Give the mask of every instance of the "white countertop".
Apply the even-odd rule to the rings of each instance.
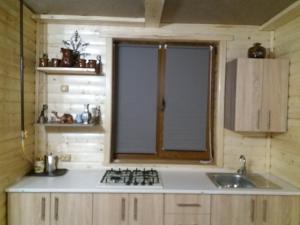
[[[118,193],[122,192],[125,193],[174,193],[207,194],[238,194],[279,195],[300,195],[300,190],[276,177],[271,175],[261,174],[282,188],[280,189],[220,189],[215,186],[206,175],[206,172],[219,172],[225,170],[211,170],[207,171],[203,170],[159,170],[163,184],[163,188],[156,188],[141,186],[107,187],[99,187],[99,183],[105,171],[106,170],[70,170],[64,176],[56,177],[30,177],[28,176],[24,177],[14,185],[6,189],[7,192],[79,192],[84,192],[99,193],[103,192]]]

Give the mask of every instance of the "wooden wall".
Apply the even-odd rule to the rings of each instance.
[[[296,185],[300,187],[300,135],[300,28],[300,16],[298,18],[274,31],[275,33],[275,52],[277,57],[284,57],[290,59],[289,97],[288,107],[288,132],[280,135],[274,135],[271,141],[271,172]]]
[[[164,38],[168,39],[178,37],[182,39],[197,40],[220,38],[223,39],[229,38],[226,43],[227,55],[225,56],[227,61],[231,60],[237,57],[246,57],[247,49],[255,42],[261,42],[265,47],[269,47],[270,41],[270,36],[269,32],[259,32],[258,27],[252,26],[220,26],[198,25],[166,25],[160,28],[152,28],[116,26],[52,24],[50,23],[42,26],[43,33],[40,37],[39,44],[41,50],[38,54],[42,55],[43,51],[48,53],[50,57],[61,57],[60,49],[63,45],[61,40],[68,40],[77,29],[83,40],[92,43],[86,51],[91,53],[91,58],[95,58],[96,55],[100,54],[103,60],[105,73],[107,61],[105,37],[150,38]],[[50,110],[54,109],[61,113],[65,112],[78,113],[83,110],[83,103],[100,104],[103,112],[105,111],[106,98],[105,93],[105,77],[99,77],[57,76],[48,76],[48,96],[41,97],[44,101],[48,101]],[[71,154],[72,158],[71,162],[65,162],[60,165],[70,168],[95,168],[100,167],[103,162],[104,155],[103,142],[106,133],[99,133],[91,131],[65,131],[60,128],[60,132],[49,132],[44,136],[48,139],[48,150],[60,154]],[[248,159],[250,167],[256,171],[265,171],[268,167],[268,153],[269,151],[268,138],[264,137],[253,137],[245,136],[224,130],[224,166],[235,169],[239,167],[239,163],[238,159],[240,154],[245,154]],[[61,84],[69,84],[70,93],[60,93],[59,89]],[[38,151],[44,151],[43,146],[47,146],[43,141],[43,137],[39,137]]]
[[[0,0],[0,50],[1,54],[0,61],[0,98],[1,102],[0,113],[0,225],[5,225],[6,203],[6,197],[4,189],[26,173],[31,167],[29,163],[23,159],[21,154],[20,135],[20,124],[19,69],[19,0]],[[34,122],[35,76],[34,78],[36,35],[35,37],[36,23],[31,19],[32,13],[27,9],[25,9],[24,28],[25,38],[24,40],[25,48],[25,118],[26,128],[30,137],[26,141],[27,156],[31,157],[34,149],[34,133],[33,120]]]

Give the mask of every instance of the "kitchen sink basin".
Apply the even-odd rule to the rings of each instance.
[[[246,188],[250,189],[253,188],[274,189],[280,189],[280,187],[262,176],[258,174],[254,174],[242,175],[235,173],[207,173],[207,175],[214,184],[219,188],[225,189]]]

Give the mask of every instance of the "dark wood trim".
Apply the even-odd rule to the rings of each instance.
[[[165,101],[165,71],[166,53],[164,44],[161,45],[160,55],[160,59],[159,78],[159,91],[158,95],[159,101],[159,105],[157,109],[158,120],[157,123],[157,151],[159,158],[164,158],[162,157],[163,139],[163,127],[164,113],[164,109],[162,109],[164,103],[162,102]]]
[[[183,161],[191,162],[194,161],[199,163],[199,160],[209,160],[211,155],[213,155],[214,120],[214,116],[215,112],[214,107],[215,96],[214,94],[215,90],[216,60],[216,50],[218,45],[217,42],[205,42],[201,41],[199,42],[181,41],[153,40],[143,39],[145,40],[122,39],[114,39],[113,44],[114,46],[119,43],[140,44],[152,44],[162,45],[161,49],[158,49],[158,87],[157,94],[158,92],[157,101],[157,133],[156,154],[137,154],[133,153],[127,154],[115,153],[113,150],[115,149],[116,127],[116,123],[117,89],[116,84],[117,80],[115,72],[116,59],[114,49],[113,60],[114,60],[113,67],[113,87],[112,106],[113,104],[112,113],[112,123],[111,156],[112,161],[131,161],[137,160],[144,163],[149,161],[160,162],[172,162],[176,161],[176,163]],[[161,105],[164,98],[165,76],[165,58],[166,52],[163,45],[167,42],[168,45],[206,46],[213,46],[214,48],[211,54],[211,61],[209,83],[208,108],[208,117],[206,129],[207,130],[206,147],[206,151],[183,151],[175,150],[169,151],[163,150],[163,112],[161,109]]]

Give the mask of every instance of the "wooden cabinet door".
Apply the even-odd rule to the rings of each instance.
[[[257,217],[256,224],[259,225],[300,225],[300,196],[258,196],[257,199],[257,209],[256,207]]]
[[[59,193],[51,194],[51,225],[92,225],[92,194],[83,194]]]
[[[262,128],[262,113],[261,109],[262,99],[263,72],[263,60],[251,59],[238,59],[237,63],[237,67],[235,105],[235,131],[260,131]]]
[[[102,194],[94,194],[93,201],[93,225],[128,225],[128,194],[104,194],[100,193]]]
[[[50,194],[46,193],[8,193],[8,225],[50,225]]]
[[[210,225],[210,215],[208,214],[177,214],[179,215],[172,214],[169,214],[165,215],[165,221],[164,225]]]
[[[262,111],[262,130],[269,132],[282,132],[286,131],[287,127],[287,112],[288,90],[288,77],[289,65],[288,60],[282,59],[264,59],[264,73],[263,88]]]
[[[228,195],[212,195],[211,221],[211,225],[255,225],[256,216],[255,212],[256,202],[256,196]]]
[[[163,195],[161,194],[130,194],[129,197],[129,225],[163,225],[163,212],[164,214],[163,205]]]

